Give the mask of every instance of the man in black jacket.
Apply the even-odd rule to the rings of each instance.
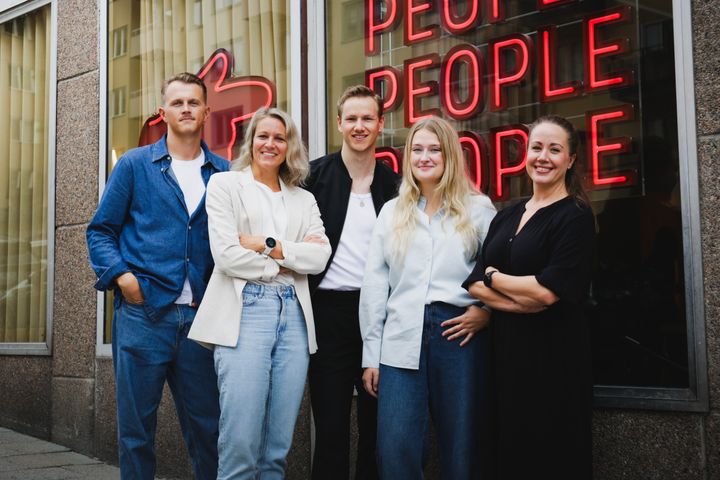
[[[362,341],[360,336],[358,316],[358,302],[367,252],[376,217],[385,202],[396,195],[399,178],[392,170],[375,159],[375,145],[384,123],[382,100],[369,88],[360,85],[347,88],[338,101],[338,129],[344,138],[341,150],[311,162],[311,174],[306,186],[316,197],[333,253],[324,273],[310,277],[318,350],[310,359],[310,389],[316,436],[312,476],[313,480],[341,480],[349,477],[350,412],[354,386],[358,392],[358,426],[359,436],[356,479],[376,479],[375,449],[377,402],[362,388],[361,375]]]

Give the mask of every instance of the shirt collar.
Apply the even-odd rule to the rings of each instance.
[[[159,141],[152,145],[152,157],[154,163],[165,159],[170,159],[169,152],[167,146],[167,134],[165,134]],[[203,164],[203,168],[207,163],[211,163],[216,170],[222,171],[222,165],[218,157],[210,151],[204,140],[201,140],[201,148],[205,155],[205,160]]]
[[[427,199],[423,196],[421,194],[418,200],[417,207],[420,211],[424,211],[427,204]],[[443,203],[439,209],[437,210],[433,216],[437,216],[439,214],[444,214],[445,208],[445,204],[443,201]]]

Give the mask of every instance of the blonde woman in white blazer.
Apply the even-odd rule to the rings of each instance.
[[[216,266],[188,337],[214,349],[214,358],[220,392],[219,455],[218,479],[280,479],[284,477],[286,459],[303,393],[310,354],[317,350],[307,275],[322,272],[331,253],[317,205],[312,194],[298,187],[309,170],[307,155],[291,117],[275,108],[258,110],[248,126],[240,156],[233,164],[232,171],[214,175],[208,185],[206,196],[209,240]]]

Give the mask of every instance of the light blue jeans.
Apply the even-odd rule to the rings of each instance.
[[[303,313],[293,286],[266,286],[248,283],[243,290],[243,306],[238,343],[235,347],[215,347],[214,358],[220,393],[220,414],[218,450],[219,457],[218,480],[260,479],[265,480],[282,479],[287,465],[286,458],[292,442],[294,428],[303,395],[309,360],[307,330]]]

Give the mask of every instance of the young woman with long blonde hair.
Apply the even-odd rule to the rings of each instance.
[[[397,480],[422,478],[425,444],[428,434],[430,412],[438,437],[442,477],[459,480],[480,478],[481,436],[484,429],[486,335],[484,331],[490,317],[460,285],[471,271],[482,240],[495,213],[495,208],[487,197],[473,190],[466,175],[464,158],[457,134],[449,123],[433,116],[415,124],[408,133],[403,162],[403,178],[398,197],[385,205],[379,215],[372,237],[360,299],[360,323],[363,340],[363,382],[367,391],[378,398],[378,467],[381,478]]]

